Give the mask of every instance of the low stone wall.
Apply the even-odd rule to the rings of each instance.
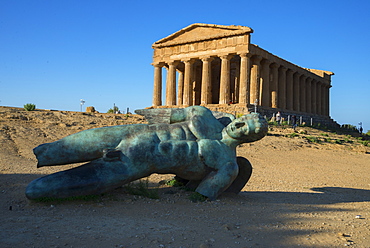
[[[299,124],[304,123],[307,125],[316,125],[320,122],[320,125],[331,127],[332,126],[339,127],[340,125],[328,116],[319,115],[300,112],[294,111],[288,111],[284,109],[272,108],[268,108],[260,106],[257,106],[257,112],[264,116],[267,120],[271,120],[279,110],[282,118],[286,121],[291,118],[292,115],[295,115]],[[218,111],[232,114],[236,116],[241,115],[247,114],[255,111],[255,106],[253,105],[229,104],[209,104],[207,105],[201,105],[208,108],[213,111]],[[159,106],[153,108],[179,108],[179,106]],[[182,108],[187,106],[181,106]]]

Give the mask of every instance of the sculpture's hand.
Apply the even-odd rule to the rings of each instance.
[[[237,176],[239,171],[239,166],[235,163],[230,162],[221,166],[218,170],[210,172],[201,182],[195,191],[207,197],[211,200],[216,200],[217,196],[227,189],[232,183]]]
[[[206,166],[212,170],[201,182],[195,191],[213,200],[217,198],[217,196],[229,187],[237,176],[239,171],[238,165],[236,161],[235,151],[226,145],[222,142],[215,140],[209,140],[206,139],[198,141],[199,147],[199,153],[203,162]]]

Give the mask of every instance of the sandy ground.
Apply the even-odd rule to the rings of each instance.
[[[142,118],[134,116],[51,111],[40,111],[27,112],[20,109],[0,107],[0,247],[187,247],[344,247],[370,247],[370,147],[358,143],[355,138],[340,145],[333,142],[309,143],[303,136],[314,135],[319,138],[344,139],[349,137],[306,128],[294,138],[284,136],[292,133],[292,129],[273,128],[263,140],[238,148],[238,155],[247,157],[253,165],[253,176],[239,195],[224,194],[215,201],[193,202],[188,199],[191,192],[168,186],[159,186],[159,199],[152,199],[128,194],[124,187],[90,200],[72,200],[61,202],[32,202],[25,197],[24,192],[29,182],[43,175],[67,169],[72,166],[63,166],[36,168],[36,160],[31,149],[42,143],[51,142],[73,133],[86,129],[104,126],[143,122]],[[172,175],[152,175],[149,180],[151,186],[157,186],[159,181],[172,178]]]

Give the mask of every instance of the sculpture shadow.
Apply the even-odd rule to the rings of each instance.
[[[240,200],[248,202],[258,202],[275,204],[278,203],[301,204],[331,204],[351,202],[370,202],[370,190],[362,189],[339,187],[314,187],[309,189],[315,192],[292,192],[270,191],[243,191],[236,195],[229,193],[221,194],[220,199],[229,199]],[[3,184],[1,188],[11,194],[20,191],[24,192],[25,188],[31,181],[45,175],[39,174],[0,174],[0,182],[7,182],[11,181],[13,183],[7,184]],[[160,194],[169,190],[171,187],[160,190]]]
[[[230,193],[224,193],[218,198],[221,200],[202,204],[180,201],[180,204],[169,203],[165,200],[160,202],[142,200],[132,207],[131,202],[119,201],[108,197],[103,200],[108,207],[94,203],[88,205],[79,201],[74,201],[58,204],[57,208],[51,208],[49,203],[31,204],[32,208],[51,211],[57,211],[58,215],[64,214],[64,218],[50,225],[48,230],[41,230],[45,236],[51,231],[55,233],[63,233],[62,223],[73,220],[77,216],[83,220],[86,210],[94,210],[88,212],[93,218],[88,225],[101,227],[103,223],[114,223],[118,220],[129,219],[124,223],[131,228],[137,228],[137,223],[141,223],[139,231],[148,233],[151,237],[160,237],[164,240],[169,240],[172,234],[176,239],[184,238],[180,235],[185,232],[193,232],[194,239],[203,240],[202,232],[196,233],[201,228],[208,228],[198,223],[207,223],[209,231],[218,230],[225,234],[225,242],[235,242],[235,235],[240,235],[237,241],[248,247],[271,247],[269,240],[274,239],[274,247],[287,247],[287,239],[294,243],[291,247],[298,247],[292,240],[297,237],[305,237],[312,234],[312,228],[308,225],[313,217],[317,221],[319,215],[323,220],[328,216],[342,216],[344,211],[349,212],[354,216],[359,213],[350,208],[334,206],[338,203],[363,202],[370,202],[370,190],[340,187],[313,187],[311,192],[252,191],[242,191],[237,195]],[[0,174],[0,189],[2,193],[2,200],[0,206],[3,211],[0,217],[4,218],[12,212],[13,218],[26,217],[29,212],[23,210],[29,202],[24,195],[25,186],[32,180],[44,175],[34,174]],[[103,228],[110,228],[109,231],[103,230],[98,234],[102,236],[101,240],[96,240],[98,246],[103,247],[109,239],[115,242],[122,242],[123,235],[121,228],[107,224]],[[83,232],[86,234],[68,238],[68,242],[77,243],[81,240],[88,240],[92,238],[89,232]],[[299,221],[303,223],[301,228],[292,229],[280,227],[296,221],[297,215],[299,215]],[[33,218],[37,219],[48,220],[48,218],[43,216],[43,211],[35,211]],[[118,189],[111,192],[115,195],[119,195],[119,199],[125,198],[127,194],[122,194],[122,189]],[[17,230],[22,230],[26,227],[23,221],[12,225]],[[170,235],[163,235],[162,226],[168,226]],[[171,187],[160,189],[161,198]],[[68,217],[71,207],[77,211],[75,215]],[[74,226],[74,230],[83,230],[87,227],[82,223],[82,227]],[[164,196],[177,201],[175,196],[168,195]],[[131,211],[131,215],[126,216],[125,208]],[[188,222],[189,217],[198,220],[193,222]],[[325,232],[325,230],[315,229],[315,232]],[[230,230],[225,230],[225,223]],[[172,215],[165,215],[168,211]],[[184,193],[180,197],[186,197]],[[156,214],[152,214],[155,209]],[[166,216],[160,218],[156,216]],[[148,227],[147,223],[152,223]],[[120,237],[115,239],[111,237]]]
[[[248,198],[248,201],[255,199],[259,201],[265,201],[265,203],[272,203],[270,204],[278,203],[301,204],[331,204],[351,202],[366,202],[370,201],[370,190],[362,189],[351,188],[337,187],[314,187],[314,188],[309,189],[316,192],[280,192],[258,191],[251,191],[253,192],[245,191],[241,192],[240,196]]]

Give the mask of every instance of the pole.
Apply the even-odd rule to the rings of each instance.
[[[257,113],[257,109],[258,99],[256,99],[254,103],[255,110],[253,111],[256,113]]]
[[[85,101],[82,99],[80,99],[80,112],[82,112],[82,106],[84,105]]]

